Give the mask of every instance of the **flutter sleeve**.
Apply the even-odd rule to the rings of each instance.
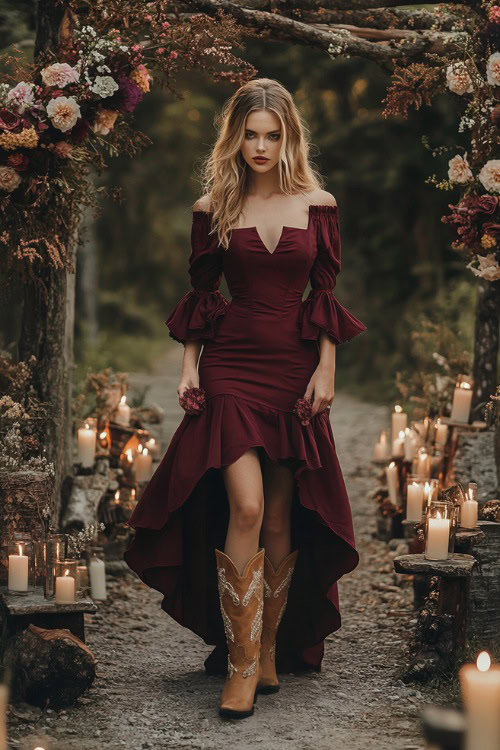
[[[189,259],[189,273],[193,289],[184,295],[177,304],[165,322],[169,329],[169,336],[183,344],[188,340],[215,340],[217,319],[225,314],[228,302],[218,289],[222,275],[223,248],[219,246],[217,233],[210,234],[211,212],[194,210],[191,234],[191,253]]]
[[[307,298],[302,302],[299,317],[299,325],[301,332],[301,338],[316,340],[320,339],[320,333],[323,329],[337,345],[348,341],[368,328],[337,301],[333,293],[337,276],[341,269],[341,244],[339,226],[338,205],[312,205],[308,209],[313,213],[317,234],[317,254],[310,273],[311,290]]]

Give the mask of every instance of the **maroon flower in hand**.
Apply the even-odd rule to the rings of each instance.
[[[204,389],[194,387],[192,388],[186,388],[183,393],[183,394],[179,399],[180,404],[187,414],[198,415],[206,408],[206,393]]]
[[[312,404],[313,402],[311,398],[298,398],[294,406],[293,411],[299,418],[302,425],[307,426],[310,422],[311,417],[312,419]]]

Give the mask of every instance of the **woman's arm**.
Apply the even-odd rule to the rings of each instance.
[[[320,360],[309,382],[305,395],[306,399],[313,397],[313,402],[311,411],[313,416],[317,413],[325,409],[330,406],[334,398],[335,392],[334,381],[335,377],[336,355],[336,345],[325,331],[321,331],[319,344],[320,352]]]
[[[189,340],[185,343],[180,380],[177,390],[178,398],[182,396],[186,388],[199,387],[199,383],[198,362],[203,342],[194,340]]]

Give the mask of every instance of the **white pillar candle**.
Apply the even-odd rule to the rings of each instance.
[[[474,500],[467,500],[462,503],[460,513],[460,525],[465,528],[472,529],[476,528],[478,519],[478,502]]]
[[[392,455],[396,457],[404,455],[404,445],[405,433],[403,430],[399,432],[399,436],[393,441],[392,448]]]
[[[445,446],[447,441],[448,433],[448,425],[438,422],[437,425],[435,440],[436,447],[442,450]]]
[[[0,684],[0,750],[7,750],[7,710],[9,694],[8,686],[5,684]]]
[[[91,558],[89,565],[89,574],[91,589],[91,598],[98,600],[105,600],[107,597],[106,590],[105,567],[105,562],[97,558]]]
[[[397,492],[398,484],[398,477],[396,464],[392,461],[385,469],[390,500],[392,504],[397,505],[398,503],[398,496]]]
[[[76,591],[75,584],[75,578],[69,575],[69,570],[66,570],[63,576],[56,576],[56,596],[55,598],[56,604],[70,603],[74,603]]]
[[[486,651],[478,655],[477,664],[466,664],[460,670],[459,675],[466,716],[466,750],[498,750],[500,746],[500,665],[491,666],[491,660]]]
[[[450,519],[442,518],[428,518],[428,536],[426,541],[425,558],[433,560],[443,560],[448,558],[450,523]]]
[[[472,397],[472,389],[469,383],[463,382],[455,388],[452,405],[451,415],[451,419],[457,422],[468,423]]]
[[[415,473],[423,477],[429,477],[430,479],[432,466],[431,462],[431,458],[424,450],[420,449],[418,453],[417,460],[417,465]]]
[[[422,517],[423,510],[424,490],[421,484],[413,482],[407,486],[407,511],[406,518],[410,521],[420,522]]]
[[[147,481],[151,478],[152,472],[152,457],[149,453],[147,448],[142,449],[142,445],[139,446],[135,461],[135,477],[137,482],[143,481]]]
[[[95,459],[96,443],[96,431],[90,428],[88,422],[86,425],[78,430],[78,449],[77,462],[81,463],[82,467],[92,467]]]
[[[377,460],[383,460],[387,458],[387,455],[386,446],[379,442],[378,441],[375,445],[374,450],[374,459]]]
[[[115,413],[115,422],[123,426],[129,426],[130,422],[131,409],[126,402],[126,397],[127,396],[123,395]]]
[[[23,550],[22,545],[18,543],[18,554],[9,555],[8,580],[8,589],[11,591],[28,591],[28,556],[22,554]]]
[[[405,429],[404,444],[404,461],[412,461],[416,454],[416,443],[413,437],[413,431],[408,428]]]
[[[398,436],[400,431],[404,431],[407,426],[407,414],[405,413],[400,405],[396,405],[392,414],[392,440],[394,441]]]

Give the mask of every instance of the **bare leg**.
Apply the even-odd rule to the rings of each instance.
[[[265,553],[275,570],[291,550],[291,507],[293,498],[294,482],[293,474],[290,468],[284,464],[271,461],[265,453],[263,476],[265,504],[261,533],[261,544],[265,549]]]
[[[231,558],[241,575],[244,570],[246,564],[258,550],[259,544],[259,535],[262,522],[264,506],[264,497],[262,473],[259,457],[256,448],[251,448],[233,463],[223,467],[223,476],[228,496],[230,509],[230,517],[224,551],[227,556]]]

